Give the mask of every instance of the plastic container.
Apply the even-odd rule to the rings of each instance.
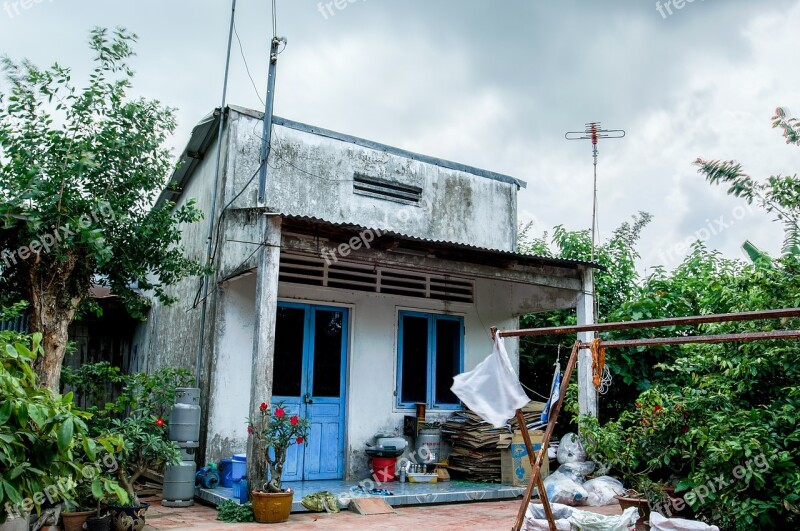
[[[372,463],[373,476],[380,482],[389,482],[395,480],[395,467],[397,458],[393,457],[388,458],[382,457],[371,457]]]
[[[233,483],[233,459],[222,459],[218,465],[218,471],[220,478],[220,484],[222,487],[231,488]]]
[[[438,483],[438,474],[434,473],[408,473],[407,478],[409,483]]]
[[[431,464],[439,462],[441,455],[441,442],[442,436],[441,429],[422,429],[417,437],[416,443],[417,459],[424,464]]]
[[[246,453],[232,455],[232,471],[231,475],[232,481],[234,481],[243,477],[246,476]]]

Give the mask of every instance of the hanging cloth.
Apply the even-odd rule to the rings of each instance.
[[[561,372],[560,359],[556,361],[554,374],[549,398],[545,405],[541,415],[541,422],[545,424],[549,422],[551,410],[558,401],[560,397],[561,379]]]
[[[497,428],[504,427],[509,419],[514,416],[517,410],[528,404],[530,400],[521,385],[508,357],[504,344],[503,338],[498,335],[495,338],[493,352],[472,371],[455,376],[451,390],[463,403],[484,420]]]

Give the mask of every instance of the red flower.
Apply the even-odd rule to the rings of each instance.
[[[275,409],[275,416],[279,418],[283,418],[285,415],[285,411],[283,408],[279,407]]]
[[[689,429],[689,427],[685,425],[681,427],[681,432],[684,433],[688,433]]]
[[[248,433],[248,434],[252,435],[253,433],[253,428],[250,424],[247,429]]]
[[[642,406],[641,402],[636,402],[636,406],[637,408],[641,408]]]
[[[656,405],[654,408],[654,413],[658,414],[662,414],[663,407],[660,405]]]
[[[299,420],[298,416],[293,416],[290,418],[290,422],[292,426],[297,426],[299,422]]]
[[[642,420],[643,425],[647,426],[649,423],[648,419],[644,418]]]
[[[268,409],[268,405],[267,404],[262,402],[260,406],[260,411],[264,412],[265,411]]]
[[[302,444],[304,441],[303,437],[298,436],[296,439],[296,441],[298,444]]]
[[[159,417],[155,422],[156,426],[161,427],[165,426],[165,422],[163,418]]]

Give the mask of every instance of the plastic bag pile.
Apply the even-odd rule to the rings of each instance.
[[[586,477],[595,471],[595,462],[586,461],[586,453],[582,447],[576,434],[568,433],[562,439],[557,450],[557,458],[560,465],[558,469],[544,480],[544,484],[548,498],[553,503],[562,504],[570,506],[603,506],[615,503],[614,495],[622,495],[625,491],[623,484],[618,480],[609,476],[603,476],[586,481]]]

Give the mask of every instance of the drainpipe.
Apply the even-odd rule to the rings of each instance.
[[[220,120],[218,128],[216,162],[214,178],[214,184],[211,201],[210,220],[207,241],[206,266],[211,267],[213,238],[216,224],[216,208],[218,193],[223,134],[226,116],[226,100],[235,16],[236,0],[232,0],[231,13],[223,87],[220,109]],[[205,273],[203,281],[203,292],[201,308],[199,340],[196,359],[196,370],[195,387],[200,388],[204,346],[205,326],[207,315],[207,301],[209,293],[209,274]]]

